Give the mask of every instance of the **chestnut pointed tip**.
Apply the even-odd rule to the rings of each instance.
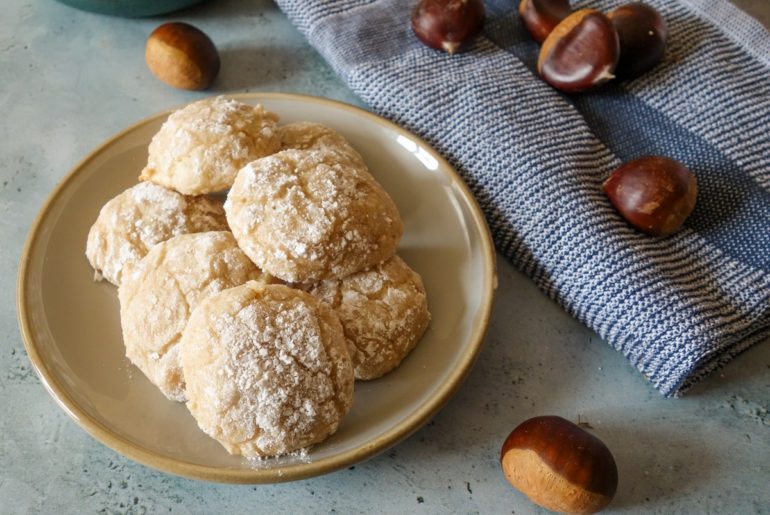
[[[596,85],[599,85],[609,81],[615,79],[616,77],[612,70],[608,67],[601,71],[601,73],[596,77],[595,82]]]
[[[458,50],[461,44],[454,42],[443,41],[441,45],[444,50],[451,55],[454,55]]]
[[[594,9],[582,9],[571,14],[562,20],[551,32],[545,40],[538,57],[537,69],[540,76],[554,88],[569,93],[579,93],[603,84],[614,78],[614,73],[618,60],[619,46],[617,33],[610,20],[602,13]]]
[[[452,54],[456,53],[464,44],[468,43],[480,34],[485,20],[485,8],[482,0],[420,0],[416,5],[412,14],[412,29],[419,40],[429,47]]]

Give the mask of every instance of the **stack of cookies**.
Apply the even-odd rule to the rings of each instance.
[[[191,104],[171,115],[152,140],[141,182],[106,203],[89,233],[86,254],[97,275],[118,286],[123,336],[127,356],[169,399],[185,403],[203,431],[220,442],[231,453],[251,457],[274,456],[303,450],[333,434],[352,404],[354,379],[372,380],[394,370],[419,341],[430,321],[422,278],[395,254],[404,227],[395,204],[369,172],[363,159],[340,134],[325,126],[308,121],[278,126],[278,116],[261,108],[220,97]],[[227,191],[226,202],[206,196]]]

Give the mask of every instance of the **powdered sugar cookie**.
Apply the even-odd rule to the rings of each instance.
[[[193,312],[181,342],[181,362],[187,382],[188,407],[202,430],[220,442],[230,453],[251,457],[282,455],[318,443],[335,432],[341,419],[351,408],[354,381],[351,363],[339,319],[330,308],[305,292],[278,285],[263,285],[251,281],[208,298]]]
[[[103,206],[88,235],[86,250],[86,255],[91,265],[96,271],[96,280],[104,278],[116,285],[120,284],[124,268],[138,262],[156,244],[181,234],[209,231],[226,230],[227,226],[221,202],[205,197],[189,197],[150,183],[142,183],[128,189],[112,199]]]
[[[279,127],[279,132],[282,144],[282,150],[292,149],[303,150],[322,150],[326,149],[335,150],[350,158],[354,166],[365,167],[364,161],[360,155],[341,134],[323,124],[311,122],[296,122]]]
[[[147,255],[124,276],[119,291],[121,322],[127,357],[171,400],[185,401],[184,377],[181,370],[178,344],[191,312],[204,299],[213,294],[251,280],[269,281],[269,277],[262,273],[238,247],[230,232],[206,232],[178,236],[153,247]]]
[[[401,219],[393,201],[366,169],[355,166],[335,152],[324,150],[286,150],[248,164],[239,173],[225,203],[225,210],[229,224],[241,248],[260,268],[288,282],[313,282],[324,279],[338,278],[380,263],[394,254],[403,230]]]
[[[340,317],[349,346],[356,379],[375,379],[395,369],[419,341],[430,321],[425,290],[420,276],[415,272],[397,255],[384,263],[366,271],[356,273],[339,280],[323,281],[311,289],[312,294],[332,306]]]
[[[239,169],[251,161],[278,151],[281,144],[276,124],[278,116],[267,111],[260,105],[254,106],[222,97],[218,97],[193,103],[171,114],[149,145],[148,164],[142,172],[140,178],[174,189],[182,193],[190,195],[221,191],[230,187]]]

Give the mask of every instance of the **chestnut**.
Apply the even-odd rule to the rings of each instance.
[[[462,45],[475,37],[481,32],[485,19],[485,10],[482,0],[421,0],[416,5],[413,11],[411,20],[412,28],[418,39],[431,48],[443,50],[453,55]]]
[[[537,65],[537,70],[543,79],[557,89],[567,92],[579,92],[599,85],[612,79],[619,55],[619,42],[617,32],[607,17],[598,11],[591,9],[583,9],[573,13],[560,22],[547,37],[541,49]]]
[[[173,22],[160,25],[150,35],[146,43],[145,56],[146,62],[150,70],[158,79],[171,86],[182,89],[195,90],[206,89],[213,81],[217,75],[220,67],[220,60],[218,52],[214,44],[207,35],[192,25],[179,22]]]
[[[611,203],[630,224],[642,231],[652,235],[668,235],[679,229],[695,207],[697,192],[697,182],[691,171],[679,161],[663,156],[644,156],[625,163],[615,170],[603,184],[603,188]]]
[[[620,57],[616,70],[618,77],[633,78],[651,69],[660,62],[664,53],[668,33],[667,24],[661,15],[653,7],[640,2],[620,6],[609,12],[608,16],[618,33],[620,44]]]
[[[571,13],[569,0],[521,0],[518,7],[519,14],[525,26],[532,36],[538,43],[542,43],[556,26]]]
[[[613,455],[602,441],[575,424],[558,416],[540,416],[525,421],[513,430],[503,444],[500,459],[503,472],[507,480],[535,503],[549,510],[563,513],[586,514],[598,512],[609,504],[616,492],[618,479],[617,467]]]

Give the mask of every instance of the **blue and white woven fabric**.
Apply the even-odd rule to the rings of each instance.
[[[550,88],[533,72],[538,50],[520,23],[513,0],[488,0],[485,33],[465,52],[451,56],[425,47],[414,38],[409,21],[413,0],[277,0],[281,8],[357,94],[375,111],[425,138],[460,171],[485,212],[498,249],[570,313],[592,328],[624,355],[666,396],[676,395],[753,344],[770,337],[770,35],[761,25],[724,0],[646,0],[663,14],[669,26],[669,44],[663,64],[637,80],[612,84],[589,94],[566,96]],[[649,237],[631,228],[615,212],[601,190],[601,183],[621,161],[648,154],[664,154],[684,162],[696,174],[699,185],[698,204],[683,230],[667,238]],[[626,0],[574,1],[574,8],[594,7],[606,12]]]

